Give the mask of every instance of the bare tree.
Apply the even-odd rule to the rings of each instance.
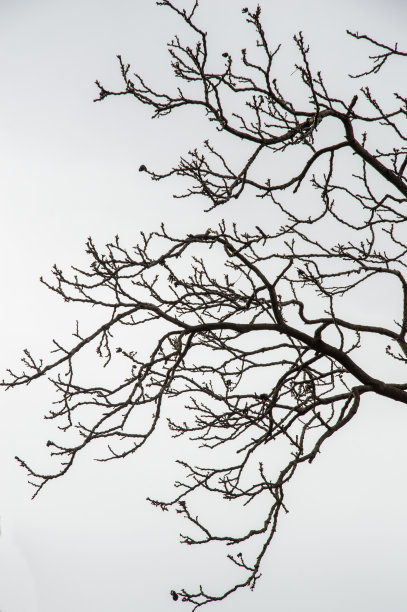
[[[46,482],[64,475],[84,448],[100,440],[106,447],[106,461],[131,455],[151,438],[162,415],[164,403],[186,406],[181,418],[167,418],[173,437],[187,436],[203,449],[204,465],[182,460],[186,475],[170,501],[149,500],[164,510],[173,507],[190,522],[196,536],[184,535],[181,540],[190,545],[219,541],[233,552],[227,556],[240,569],[242,578],[216,595],[203,589],[171,591],[172,598],[194,603],[194,608],[222,599],[243,586],[253,588],[260,575],[261,562],[273,538],[284,503],[284,489],[302,463],[314,461],[323,443],[357,414],[362,397],[374,393],[407,404],[407,383],[403,382],[407,355],[407,283],[406,279],[407,161],[407,100],[400,92],[381,103],[366,84],[347,100],[331,95],[320,71],[314,71],[302,32],[293,37],[299,56],[293,72],[303,90],[304,105],[289,98],[274,68],[279,48],[270,48],[262,26],[260,6],[253,13],[244,7],[243,14],[258,38],[253,53],[243,48],[238,62],[224,51],[221,71],[210,72],[206,33],[195,24],[198,1],[189,13],[166,0],[156,3],[176,12],[196,38],[195,47],[186,46],[178,36],[168,45],[174,73],[185,89],[178,87],[176,95],[154,90],[119,57],[124,90],[111,92],[98,82],[99,100],[123,94],[153,108],[153,117],[160,117],[187,106],[201,107],[218,131],[218,139],[234,137],[247,157],[237,170],[234,162],[206,139],[203,151],[193,150],[166,173],[139,167],[156,181],[174,175],[190,179],[183,198],[197,194],[209,199],[211,208],[226,204],[248,189],[270,202],[270,226],[244,230],[223,223],[202,233],[175,237],[162,228],[148,235],[141,234],[138,244],[129,251],[116,239],[101,253],[90,238],[87,244],[90,266],[67,275],[55,266],[53,283],[43,282],[66,301],[87,304],[105,311],[105,322],[93,332],[82,336],[77,323],[74,346],[66,347],[55,341],[55,360],[38,361],[26,350],[22,374],[11,371],[2,386],[15,387],[48,376],[60,396],[47,418],[58,420],[61,429],[73,432],[66,445],[49,440],[50,454],[60,462],[54,472],[40,473],[19,458],[38,494]],[[243,508],[256,499],[264,515],[239,534],[214,530],[191,510],[202,491]],[[366,313],[354,307],[350,317],[343,314],[343,297],[348,305],[366,284],[379,294],[388,279],[393,279],[392,301],[398,303],[398,320],[371,324]],[[347,32],[373,49],[368,68],[351,76],[352,84],[376,78],[387,62],[402,60],[407,54],[362,34]],[[126,374],[115,384],[86,382],[76,359],[92,345],[103,366],[115,361]],[[286,173],[284,180],[258,177],[271,153]],[[394,360],[394,377],[389,380],[382,374],[385,360]],[[147,331],[151,346],[140,348],[136,338]],[[256,554],[240,552],[250,539],[256,542]]]

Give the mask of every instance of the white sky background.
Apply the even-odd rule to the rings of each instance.
[[[101,245],[119,234],[127,245],[134,243],[136,232],[155,228],[162,221],[178,232],[204,230],[223,217],[242,225],[270,219],[267,204],[247,198],[204,216],[201,201],[173,200],[170,194],[184,190],[180,181],[155,183],[136,171],[142,162],[156,169],[168,169],[184,152],[206,139],[205,121],[191,113],[151,122],[150,112],[128,97],[109,99],[94,105],[96,77],[109,89],[121,86],[115,54],[119,53],[155,85],[170,83],[166,42],[183,27],[173,14],[148,0],[69,0],[0,0],[0,207],[1,299],[0,370],[15,366],[25,346],[44,356],[53,337],[69,338],[76,314],[43,288],[38,281],[56,262],[61,268],[84,263],[83,246],[89,234]],[[0,430],[0,490],[2,533],[0,540],[0,609],[4,612],[129,612],[135,610],[156,612],[188,607],[170,600],[169,589],[196,586],[198,570],[213,560],[205,550],[178,546],[178,531],[183,528],[169,513],[163,514],[143,500],[166,495],[169,467],[177,451],[153,444],[125,462],[99,465],[85,455],[65,478],[50,484],[34,502],[29,501],[31,490],[13,458],[17,454],[46,466],[44,443],[52,435],[53,427],[41,420],[53,397],[44,383],[1,395]],[[263,564],[263,577],[253,593],[243,591],[216,607],[224,612],[243,610],[252,605],[257,611],[295,612],[383,611],[404,612],[406,599],[407,501],[406,409],[381,400],[370,403],[365,397],[359,416],[347,428],[326,444],[318,460],[298,472],[288,498],[290,514],[281,520],[279,533]],[[272,40],[292,46],[292,35],[302,28],[312,50],[311,61],[329,77],[365,68],[364,55],[369,47],[346,39],[345,28],[361,31],[406,48],[407,5],[402,1],[312,1],[264,2],[264,25]],[[213,33],[210,40],[220,52],[249,45],[250,31],[241,16],[242,6],[255,7],[255,2],[202,0],[202,25]],[[386,77],[395,84],[405,78],[389,71]],[[224,565],[211,569],[222,574]],[[386,303],[378,301],[375,308],[384,308]]]

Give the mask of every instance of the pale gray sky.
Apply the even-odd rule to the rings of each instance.
[[[0,370],[15,365],[24,347],[44,355],[53,337],[70,333],[76,316],[37,282],[56,262],[62,267],[83,262],[83,244],[90,234],[102,245],[118,233],[130,245],[137,231],[152,229],[163,220],[172,228],[189,231],[206,228],[222,216],[242,223],[267,218],[268,212],[259,202],[249,208],[245,200],[205,216],[198,202],[171,199],[171,193],[183,189],[176,183],[153,183],[136,171],[142,162],[164,170],[181,154],[205,138],[205,123],[190,114],[151,122],[149,112],[126,97],[94,104],[96,78],[112,88],[120,82],[116,57],[118,52],[154,84],[170,82],[166,43],[182,27],[172,14],[149,0],[0,0],[0,171],[2,311],[0,331]],[[160,497],[167,490],[174,450],[154,443],[126,462],[99,465],[84,457],[66,478],[52,484],[32,503],[25,475],[12,458],[17,454],[45,466],[48,452],[43,447],[53,428],[41,419],[53,397],[46,385],[39,385],[1,395],[0,430],[0,509],[2,532],[0,539],[0,609],[4,612],[164,612],[183,606],[170,600],[169,589],[195,585],[199,569],[227,575],[228,568],[206,551],[178,546],[178,518],[160,512],[145,501],[145,496]],[[241,593],[216,607],[225,612],[248,610],[249,606],[261,612],[340,612],[344,610],[404,612],[406,603],[407,497],[406,410],[383,400],[366,402],[356,420],[327,444],[318,460],[302,469],[288,495],[290,514],[281,521],[279,533],[263,565],[263,577],[254,592]],[[357,67],[363,67],[364,46],[345,39],[345,28],[363,31],[391,43],[406,39],[407,5],[401,1],[346,0],[338,3],[320,0],[282,2],[263,0],[266,28],[275,43],[287,43],[292,52],[291,36],[301,28],[312,46],[312,58],[339,88],[353,58]],[[202,0],[202,25],[212,33],[210,40],[219,51],[248,45],[241,7],[256,5],[252,0]]]

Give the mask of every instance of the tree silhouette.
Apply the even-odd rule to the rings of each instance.
[[[74,268],[71,276],[54,267],[54,282],[42,281],[67,302],[79,302],[105,311],[105,322],[90,334],[83,336],[77,323],[74,346],[66,347],[55,341],[55,357],[43,362],[26,350],[21,374],[10,370],[2,385],[10,389],[49,375],[59,397],[49,414],[70,437],[66,445],[51,440],[47,443],[60,465],[49,473],[40,473],[19,458],[38,494],[44,484],[65,474],[84,448],[100,440],[106,446],[105,461],[129,456],[151,438],[163,414],[164,406],[185,405],[182,417],[170,416],[167,422],[174,438],[186,435],[204,450],[204,465],[182,460],[186,480],[176,483],[176,493],[170,501],[149,500],[164,510],[173,507],[191,523],[194,535],[182,535],[184,544],[224,543],[230,560],[241,570],[241,578],[219,594],[185,589],[171,591],[171,597],[199,606],[222,599],[242,587],[255,588],[264,556],[274,536],[281,511],[285,510],[284,491],[300,464],[313,462],[325,441],[355,417],[363,396],[374,394],[407,404],[407,384],[402,372],[407,360],[407,283],[406,279],[407,161],[407,99],[398,93],[381,103],[366,84],[346,101],[331,93],[320,72],[314,70],[303,34],[294,36],[299,61],[293,68],[301,96],[289,96],[276,68],[279,47],[271,49],[262,25],[260,8],[242,11],[257,38],[253,51],[242,49],[239,60],[224,51],[219,72],[210,71],[207,34],[195,23],[198,1],[189,13],[164,0],[157,4],[175,11],[197,40],[193,47],[184,45],[178,35],[168,46],[175,77],[182,83],[175,95],[153,89],[118,56],[124,85],[121,91],[110,91],[98,81],[99,101],[112,96],[130,96],[153,109],[153,117],[164,116],[188,106],[201,108],[222,137],[233,138],[246,157],[240,166],[207,139],[202,150],[193,149],[168,171],[157,172],[142,164],[139,169],[156,181],[171,176],[187,177],[186,191],[178,197],[203,196],[209,200],[209,209],[227,204],[247,191],[270,203],[270,225],[243,229],[223,222],[201,234],[170,235],[164,226],[148,235],[142,233],[134,249],[124,248],[118,237],[101,252],[90,238],[86,246],[91,263],[87,269]],[[191,510],[190,499],[197,500],[203,491],[221,505],[223,499],[243,509],[256,499],[264,515],[239,534],[214,530]],[[401,60],[407,53],[350,30],[349,37],[367,43],[373,51],[368,68],[349,76],[353,83],[374,81],[387,62]],[[398,320],[371,323],[369,313],[358,308],[360,291],[375,297],[391,286],[391,301],[398,304]],[[86,379],[76,360],[91,347],[103,366],[116,361],[118,372],[126,371],[117,384],[108,385],[102,373],[99,384]],[[394,377],[387,381],[382,365],[389,360],[394,362]],[[256,552],[241,552],[251,539],[256,543]]]

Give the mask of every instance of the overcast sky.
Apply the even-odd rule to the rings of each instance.
[[[1,285],[0,370],[14,366],[26,346],[41,354],[49,348],[51,338],[72,332],[73,315],[37,281],[56,263],[62,267],[84,262],[83,245],[90,234],[101,245],[119,234],[129,246],[139,230],[153,229],[163,220],[172,230],[199,231],[217,222],[221,216],[242,224],[267,219],[268,211],[258,203],[248,208],[247,199],[205,216],[201,202],[171,199],[173,191],[183,191],[179,183],[154,183],[137,170],[141,162],[163,171],[176,162],[177,157],[206,138],[204,121],[190,114],[152,122],[148,111],[126,97],[94,104],[96,78],[111,89],[120,85],[116,54],[120,54],[156,85],[171,83],[166,43],[183,28],[174,15],[149,0],[0,0],[0,204],[1,208],[0,247]],[[0,611],[5,612],[165,612],[183,604],[171,602],[170,589],[196,585],[196,575],[210,562],[213,572],[227,572],[227,565],[216,567],[206,551],[178,546],[178,518],[161,513],[145,501],[146,496],[158,497],[167,490],[172,450],[150,442],[150,446],[124,463],[98,464],[85,455],[67,477],[50,485],[34,502],[25,475],[13,459],[16,454],[45,465],[47,454],[44,444],[53,428],[41,419],[53,398],[46,384],[1,394],[0,431]],[[356,420],[327,444],[317,462],[302,469],[288,495],[290,514],[281,521],[280,531],[263,565],[263,577],[254,592],[242,593],[216,607],[225,612],[248,610],[284,612],[405,611],[407,560],[407,447],[405,443],[406,408],[367,398]],[[314,61],[333,81],[353,68],[364,68],[364,47],[346,39],[345,28],[366,32],[389,43],[406,40],[407,6],[403,0],[263,1],[266,29],[275,44],[284,43],[292,50],[292,35],[301,29],[311,44]],[[241,8],[257,4],[249,0],[202,0],[201,22],[218,52],[249,45]],[[386,74],[396,82],[404,76]]]

